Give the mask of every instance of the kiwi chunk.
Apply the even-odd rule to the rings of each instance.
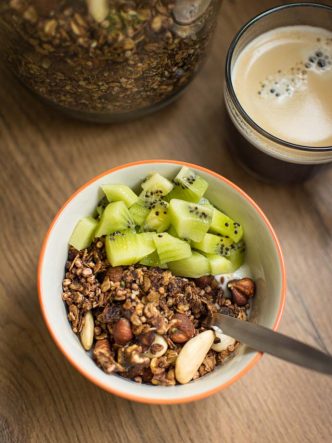
[[[148,176],[142,184],[142,188],[143,190],[139,196],[142,201],[143,199],[145,206],[151,209],[165,196],[172,190],[174,185],[166,178],[158,173],[153,173],[152,175]]]
[[[173,180],[175,187],[167,197],[167,200],[174,199],[180,199],[196,203],[201,199],[208,187],[208,183],[201,177],[189,168],[184,166]]]
[[[176,230],[175,229],[173,225],[170,225],[169,229],[167,231],[169,234],[175,237],[179,237]]]
[[[239,242],[243,236],[243,229],[241,225],[220,211],[214,208],[213,215],[211,225],[209,230],[213,233],[217,233],[225,236],[229,236],[233,240],[236,242]]]
[[[172,236],[167,233],[160,233],[158,234],[154,234],[154,242],[156,247],[160,262],[162,264],[190,257],[192,253],[190,246],[187,242],[179,239]]]
[[[187,258],[170,262],[168,266],[171,272],[177,276],[193,278],[198,278],[204,275],[207,275],[211,273],[210,266],[208,258],[201,254],[197,252],[193,251],[192,256]]]
[[[141,185],[143,190],[146,191],[158,191],[157,194],[161,195],[159,196],[164,196],[168,194],[173,188],[173,186],[172,182],[158,173],[153,173],[147,177],[142,183]]]
[[[106,196],[109,202],[119,201],[123,201],[129,209],[138,199],[138,197],[127,185],[115,184],[108,184],[106,185],[102,185],[102,189]]]
[[[75,249],[80,250],[84,249],[90,246],[94,236],[94,232],[99,222],[92,217],[88,216],[81,219],[76,225],[70,237],[69,244],[75,248]]]
[[[94,216],[95,218],[100,219],[101,216],[104,211],[105,208],[108,204],[109,203],[105,195],[99,202],[94,214]]]
[[[234,270],[238,269],[243,263],[244,262],[245,252],[245,245],[242,241],[237,244],[233,244],[231,247],[230,251],[226,254],[226,258],[230,260],[234,267]]]
[[[230,251],[231,245],[233,244],[233,240],[229,238],[213,234],[207,233],[200,242],[192,242],[192,247],[202,252],[212,254],[227,255],[227,252]]]
[[[145,236],[145,234],[138,234],[131,231],[127,231],[107,236],[105,242],[107,259],[112,266],[127,265],[131,265],[136,263],[144,257],[149,255],[154,252],[156,248],[153,240]]]
[[[168,210],[169,205],[166,201],[161,201],[152,209],[151,209],[144,222],[142,227],[142,231],[154,231],[158,233],[166,231],[169,227],[170,223],[169,208]]]
[[[198,242],[202,240],[209,229],[212,219],[213,210],[207,206],[202,206],[198,204],[184,201],[185,200],[172,199],[170,202],[170,206],[169,210],[171,219],[171,223],[174,227],[179,237],[189,239]]]
[[[99,237],[113,233],[118,231],[122,231],[134,228],[134,222],[131,216],[127,207],[123,201],[119,201],[117,202],[109,203],[102,214],[98,225],[95,233],[95,237]]]
[[[134,224],[139,227],[143,225],[144,221],[149,213],[150,211],[145,205],[143,201],[139,198],[138,200],[134,205],[130,207],[129,212],[133,220],[134,220]]]
[[[214,275],[230,273],[234,272],[237,268],[230,260],[225,257],[221,256],[222,255],[207,254],[206,256],[209,262],[211,270],[211,273]]]
[[[159,258],[158,253],[155,251],[153,252],[147,256],[142,258],[139,263],[145,266],[152,267],[158,267],[166,269],[167,267],[167,265],[165,264],[161,264]]]

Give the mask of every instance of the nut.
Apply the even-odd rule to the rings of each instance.
[[[133,337],[133,334],[131,328],[130,323],[127,319],[123,318],[122,318],[116,322],[113,328],[113,336],[116,344],[123,345],[127,344]]]
[[[190,338],[194,336],[195,330],[194,326],[190,319],[186,315],[182,314],[175,314],[172,320],[172,326],[170,330],[169,335],[171,339],[174,343],[183,343],[187,342]]]
[[[255,285],[254,281],[250,278],[244,278],[242,279],[232,280],[228,282],[227,287],[231,291],[233,300],[237,305],[242,306],[247,304],[248,300],[255,295]]]
[[[165,339],[160,335],[156,333],[153,341],[147,353],[145,354],[150,358],[158,358],[165,354],[168,348],[168,345]]]
[[[149,331],[149,332],[144,333],[137,336],[137,339],[138,343],[144,347],[149,348],[153,342],[155,337],[155,333],[153,331]]]
[[[91,348],[93,343],[94,333],[94,320],[91,311],[88,311],[85,315],[83,319],[83,324],[82,329],[80,335],[80,339],[83,346],[85,350],[89,351]]]
[[[87,4],[89,12],[96,22],[101,22],[106,19],[107,16],[109,12],[108,0],[87,0]]]
[[[124,368],[114,360],[110,346],[110,345],[107,339],[103,339],[98,341],[97,341],[93,351],[93,357],[97,364],[108,374],[115,372],[123,372]]]
[[[194,376],[196,372],[199,368],[211,347],[213,343],[215,336],[213,331],[207,330],[192,338],[186,343],[180,352],[178,357],[176,361],[175,371],[175,375],[178,382],[182,384],[188,383]]]
[[[220,340],[218,343],[214,343],[212,346],[212,349],[217,352],[219,352],[226,351],[229,346],[233,346],[236,342],[237,341],[233,338],[218,331],[215,331],[215,336]]]

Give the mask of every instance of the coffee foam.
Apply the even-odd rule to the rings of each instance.
[[[235,91],[242,106],[253,120],[266,131],[282,139],[293,143],[312,146],[332,146],[332,32],[323,29],[306,26],[281,27],[266,33],[253,40],[240,54],[233,69],[232,76]]]

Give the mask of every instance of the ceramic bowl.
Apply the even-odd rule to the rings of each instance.
[[[279,242],[271,225],[262,211],[248,195],[233,183],[214,172],[196,165],[166,160],[153,160],[127,164],[111,169],[92,179],[75,192],[58,212],[49,229],[43,244],[39,260],[38,277],[39,298],[43,316],[50,333],[58,347],[71,364],[90,381],[109,392],[131,400],[147,403],[182,403],[204,398],[223,389],[238,380],[254,366],[262,355],[241,344],[237,354],[224,365],[216,368],[213,372],[187,384],[167,387],[139,384],[116,375],[108,375],[98,368],[73,332],[67,319],[66,308],[61,298],[63,278],[69,240],[72,230],[80,218],[89,215],[93,212],[100,197],[100,185],[108,183],[123,183],[135,188],[149,172],[156,171],[170,178],[175,176],[181,166],[187,165],[201,175],[210,184],[206,197],[244,226],[247,249],[246,262],[250,267],[257,285],[257,294],[254,300],[250,320],[276,330],[280,321],[285,301],[286,285],[284,262]]]

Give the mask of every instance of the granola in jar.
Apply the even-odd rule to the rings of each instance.
[[[3,52],[13,72],[33,91],[50,103],[79,117],[103,121],[110,121],[140,115],[166,104],[174,98],[190,83],[204,59],[216,21],[220,0],[21,0],[3,0],[0,6],[0,36]]]

